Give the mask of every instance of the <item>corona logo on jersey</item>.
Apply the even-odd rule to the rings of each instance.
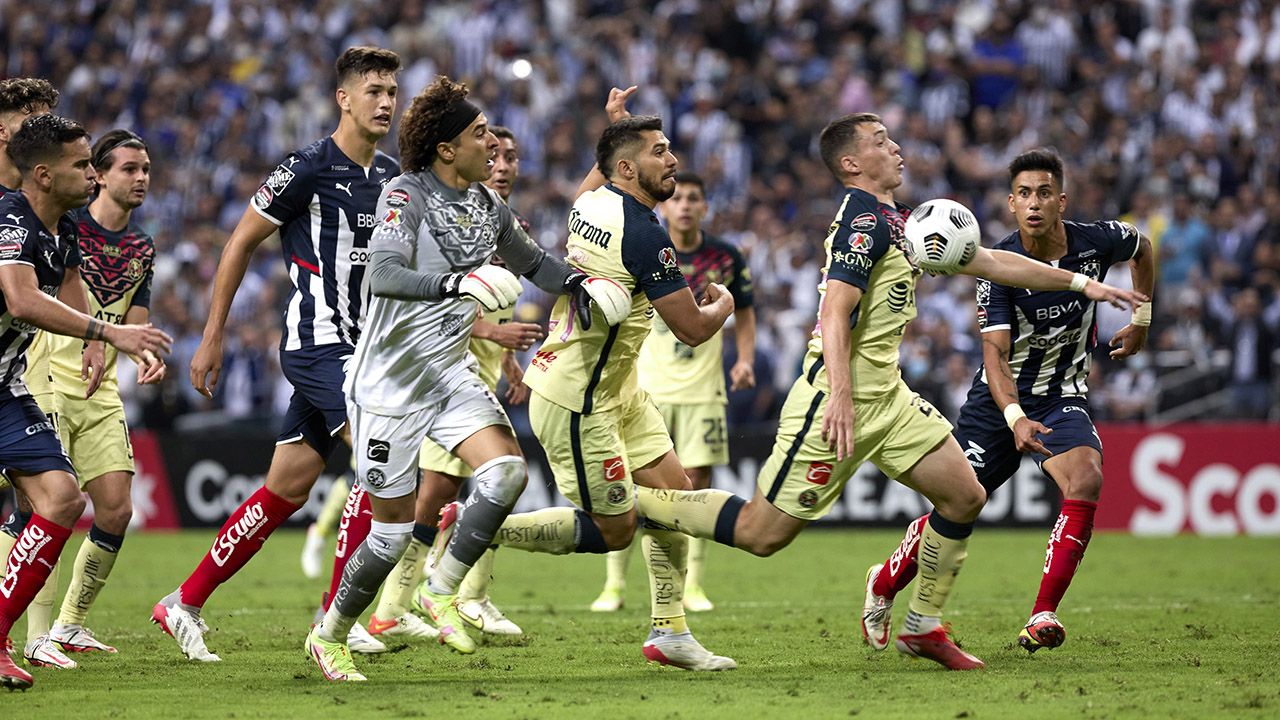
[[[10,553],[7,564],[4,578],[0,585],[0,591],[6,598],[10,597],[18,582],[18,574],[22,566],[29,564],[39,552],[42,547],[53,539],[42,529],[29,523]]]
[[[265,522],[266,518],[265,512],[260,502],[256,502],[246,508],[244,515],[217,538],[211,550],[211,556],[217,566],[222,567],[233,553],[237,545],[246,538],[251,538]]]

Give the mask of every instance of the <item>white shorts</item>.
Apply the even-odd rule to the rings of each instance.
[[[499,425],[510,428],[510,423],[499,401],[476,374],[466,373],[447,387],[434,387],[426,407],[400,416],[388,416],[362,409],[356,402],[347,402],[348,417],[351,427],[357,477],[372,496],[389,499],[413,494],[417,490],[419,450],[425,437],[450,452],[464,440],[485,427]]]

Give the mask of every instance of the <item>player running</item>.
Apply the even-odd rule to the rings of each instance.
[[[415,97],[401,124],[399,143],[406,172],[391,183],[378,201],[378,220],[372,243],[371,299],[367,331],[357,345],[346,387],[357,463],[357,477],[369,494],[374,515],[369,535],[353,552],[327,613],[306,639],[306,649],[329,681],[364,681],[352,662],[346,640],[349,629],[368,605],[413,538],[419,447],[427,437],[474,468],[475,488],[455,526],[460,528],[429,578],[425,607],[439,629],[440,641],[465,654],[476,648],[458,614],[457,586],[487,548],[526,484],[528,470],[504,410],[481,378],[467,347],[478,304],[491,312],[513,305],[521,290],[518,272],[546,291],[570,295],[583,324],[592,325],[593,307],[599,304],[606,322],[621,322],[629,297],[616,283],[580,273],[542,250],[528,238],[505,203],[480,182],[489,177],[499,145],[479,107],[466,100],[468,88],[442,77]],[[495,251],[508,269],[489,263]]]
[[[232,513],[197,567],[178,589],[161,599],[153,608],[152,619],[173,637],[187,659],[209,662],[221,660],[205,646],[201,610],[214,590],[237,573],[258,551],[273,532],[303,505],[339,439],[350,442],[341,387],[364,320],[367,294],[365,269],[378,194],[399,171],[397,163],[375,147],[389,133],[396,103],[399,57],[392,51],[370,47],[354,47],[345,51],[335,63],[339,125],[333,134],[287,156],[258,189],[231,236],[219,262],[204,337],[192,360],[190,378],[194,388],[210,399],[217,386],[222,362],[223,334],[228,312],[255,248],[278,230],[292,286],[285,313],[281,347],[281,366],[294,391],[264,484]],[[385,646],[359,629],[354,645],[385,652]]]
[[[1095,300],[1078,292],[1024,291],[980,278],[977,284],[977,316],[983,342],[983,361],[961,410],[954,436],[989,496],[1017,472],[1023,455],[1030,453],[1063,492],[1062,510],[1050,534],[1040,587],[1031,615],[1017,640],[1029,651],[1062,645],[1066,633],[1055,613],[1089,544],[1102,482],[1102,447],[1091,418],[1086,382],[1097,337]],[[1131,225],[1113,220],[1084,224],[1061,219],[1067,203],[1061,158],[1053,150],[1035,149],[1017,156],[1009,165],[1010,191],[1008,202],[1019,229],[994,246],[1101,281],[1112,264],[1128,260],[1134,287],[1149,298],[1153,292],[1155,264],[1150,242]],[[893,599],[917,574],[919,545],[926,516],[911,523],[901,544],[886,561],[868,569],[862,629],[865,641],[878,651],[888,646]],[[1136,307],[1130,323],[1110,340],[1112,358],[1127,358],[1145,347],[1151,316],[1149,301]]]
[[[825,127],[818,142],[824,163],[847,190],[827,236],[819,316],[802,369],[784,404],[773,451],[759,472],[756,492],[749,502],[721,490],[694,491],[696,502],[682,494],[640,488],[639,509],[650,520],[766,557],[788,545],[808,523],[825,515],[848,479],[864,460],[928,498],[935,508],[921,531],[920,579],[896,647],[905,654],[928,658],[956,670],[982,668],[982,661],[958,648],[941,622],[942,610],[965,557],[968,538],[986,495],[942,415],[903,382],[898,364],[899,347],[905,327],[916,314],[914,287],[920,273],[904,250],[903,226],[910,209],[894,201],[893,192],[902,183],[903,159],[877,115],[863,113],[844,116]],[[1090,299],[1135,305],[1146,297],[1008,251],[979,248],[973,260],[959,271],[1019,287],[1082,292]]]
[[[368,630],[375,635],[436,637],[435,629],[421,622],[413,613],[415,592],[421,584],[428,552],[436,536],[441,507],[456,497],[463,482],[473,474],[472,468],[428,438],[422,444],[417,466],[422,470],[416,508],[412,541],[384,583],[378,605],[368,623]],[[480,376],[490,391],[496,393],[500,376],[505,376],[508,382],[505,398],[509,404],[524,403],[529,390],[523,383],[523,371],[515,357],[513,350],[526,350],[546,334],[539,324],[514,322],[515,304],[484,314],[473,323],[468,350],[476,359]],[[478,632],[516,637],[524,632],[502,613],[488,596],[496,548],[490,547],[477,560],[458,588],[458,614],[465,622]],[[482,182],[508,204],[519,172],[519,150],[514,134],[507,128],[498,126],[491,129],[499,144],[490,177]],[[516,221],[527,234],[530,230],[527,221],[512,211]],[[428,634],[418,635],[407,629],[420,627],[429,630]]]
[[[717,332],[709,341],[692,348],[675,337],[659,316],[636,361],[640,384],[655,401],[674,443],[674,447],[695,490],[711,487],[711,467],[727,464],[729,456],[726,432],[726,391],[722,362],[723,332]],[[699,300],[710,282],[725,284],[733,297],[737,359],[729,372],[732,391],[754,387],[755,317],[750,271],[737,248],[702,231],[701,224],[708,210],[703,180],[693,172],[682,171],[675,174],[676,192],[661,205],[680,269]],[[591,604],[592,611],[609,612],[622,608],[627,566],[632,546],[607,554],[607,580],[599,597]],[[683,605],[691,613],[714,609],[701,584],[706,542],[698,537],[690,539]]]
[[[0,339],[0,467],[31,504],[34,510],[7,558],[5,576],[0,582],[0,648],[8,649],[10,628],[44,585],[85,505],[71,464],[47,415],[36,405],[22,379],[28,350],[37,329],[93,341],[104,340],[117,348],[144,359],[146,374],[159,354],[168,352],[172,342],[168,335],[148,325],[117,325],[100,321],[61,302],[65,298],[85,296],[79,273],[80,256],[75,223],[67,212],[86,203],[95,184],[87,132],[71,120],[48,114],[29,118],[9,141],[6,151],[22,175],[22,189],[0,197],[0,323],[6,328]],[[0,652],[0,684],[12,689],[31,687],[33,677],[13,663],[7,652]],[[82,368],[94,385],[102,367],[88,368],[89,359]]]

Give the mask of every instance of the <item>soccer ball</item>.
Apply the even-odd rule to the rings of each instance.
[[[935,274],[950,275],[973,260],[980,245],[980,229],[974,213],[960,203],[947,199],[934,199],[923,203],[912,210],[905,224],[906,247],[913,262],[922,269]]]

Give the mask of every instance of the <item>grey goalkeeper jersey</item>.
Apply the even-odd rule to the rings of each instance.
[[[348,371],[345,389],[348,398],[363,409],[384,415],[401,416],[440,401],[439,395],[429,398],[429,390],[446,388],[463,373],[475,372],[475,361],[467,349],[479,303],[468,297],[440,297],[440,288],[449,273],[468,272],[488,263],[496,252],[515,275],[531,274],[535,284],[557,293],[570,271],[566,264],[550,257],[527,237],[512,212],[493,191],[476,182],[462,193],[442,183],[430,170],[402,174],[387,185],[378,201],[371,250],[392,250],[407,258],[407,270],[426,276],[423,299],[397,299],[379,296],[375,278],[364,327]]]

